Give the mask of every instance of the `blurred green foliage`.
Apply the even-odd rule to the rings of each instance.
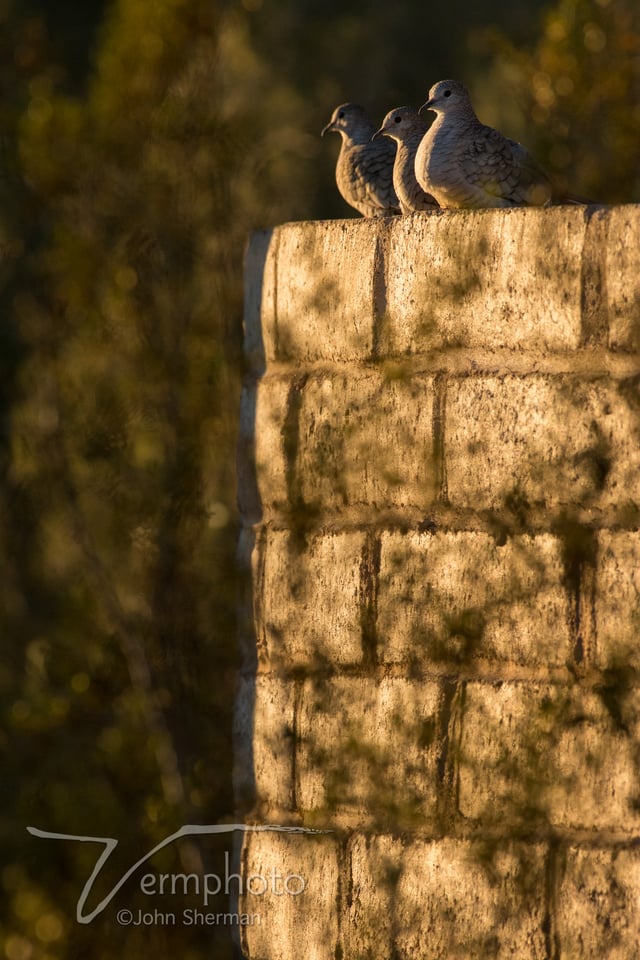
[[[601,203],[640,202],[640,166],[638,150],[638,132],[640,128],[640,6],[633,0],[558,0],[545,14],[540,35],[531,48],[519,48],[494,30],[477,33],[474,41],[492,55],[491,84],[503,90],[512,88],[521,110],[516,131],[537,153],[562,187],[584,194]]]
[[[134,904],[136,890],[129,885],[94,925],[75,924],[75,903],[95,861],[95,849],[28,837],[26,827],[117,838],[121,844],[105,872],[102,894],[144,853],[186,822],[214,823],[232,815],[231,716],[236,671],[235,440],[241,365],[242,248],[251,229],[293,218],[352,215],[335,192],[333,169],[338,146],[317,136],[338,101],[360,100],[380,119],[395,103],[421,103],[430,84],[445,75],[460,75],[495,110],[491,123],[531,116],[526,139],[561,176],[576,171],[576,186],[607,199],[638,199],[637,129],[640,98],[638,12],[631,0],[563,0],[548,16],[536,42],[537,0],[469,6],[458,0],[431,12],[415,0],[394,3],[326,0],[247,0],[217,4],[211,0],[118,0],[80,4],[0,0],[0,295],[3,321],[0,327],[0,554],[2,558],[0,695],[3,784],[2,948],[8,960],[136,956],[145,947],[195,958],[231,955],[228,932],[157,927],[130,931],[115,924],[115,907]],[[218,869],[225,846],[183,844],[157,861],[164,870]],[[506,77],[515,80],[523,113],[494,95]],[[496,24],[504,37],[496,54]]]
[[[121,844],[105,872],[102,894],[142,855],[185,823],[214,823],[231,813],[231,714],[235,672],[235,427],[239,382],[241,248],[250,224],[234,215],[229,176],[235,144],[231,118],[223,116],[219,69],[220,13],[208,2],[175,3],[134,0],[110,6],[100,29],[94,68],[80,93],[47,51],[43,20],[9,19],[26,68],[15,75],[15,109],[4,118],[3,303],[5,353],[2,533],[5,656],[0,677],[5,725],[4,884],[7,906],[6,957],[136,955],[142,942],[196,957],[216,939],[209,930],[119,930],[111,914],[104,942],[96,949],[96,929],[75,924],[75,904],[99,850],[27,838],[26,825],[62,832],[116,837]],[[179,871],[203,868],[214,855],[214,844],[183,844],[165,855],[164,867]]]

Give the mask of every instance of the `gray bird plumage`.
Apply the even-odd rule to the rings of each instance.
[[[441,207],[458,208],[508,207],[527,205],[543,205],[551,200],[553,191],[549,178],[525,147],[479,121],[474,111],[466,88],[458,80],[444,80],[430,88],[428,101],[419,110],[429,109],[436,113],[436,119],[422,141],[416,154],[415,171],[417,180],[423,190],[432,193]]]
[[[393,170],[395,151],[393,144],[387,139],[371,142],[375,127],[361,106],[349,102],[335,108],[330,121],[322,131],[322,135],[331,131],[339,133],[342,139],[341,147],[336,166],[336,181],[339,192],[345,201],[366,217],[389,216],[400,213],[399,201],[393,186]]]
[[[380,128],[373,136],[374,141],[383,136],[393,139],[397,144],[393,173],[393,185],[399,200],[402,213],[407,214],[418,211],[438,209],[438,205],[434,197],[424,191],[417,181],[415,173],[415,157],[419,146],[429,128],[429,124],[419,116],[416,110],[407,106],[402,106],[388,112]]]

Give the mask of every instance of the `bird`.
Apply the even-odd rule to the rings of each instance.
[[[339,133],[342,139],[341,147],[336,166],[336,184],[343,199],[365,217],[393,216],[400,213],[399,201],[393,186],[394,146],[388,139],[372,142],[371,138],[375,131],[375,127],[362,106],[352,103],[344,103],[335,108],[330,121],[321,132],[322,136],[331,131]]]
[[[383,136],[389,137],[397,142],[397,146],[393,172],[393,185],[398,197],[402,214],[426,210],[432,211],[438,208],[438,204],[434,197],[424,191],[417,181],[415,173],[415,157],[417,150],[429,127],[428,123],[420,117],[414,107],[402,106],[388,112],[379,130],[371,138],[375,140]]]
[[[436,118],[418,147],[415,162],[416,178],[423,190],[432,194],[442,208],[462,208],[507,207],[549,204],[553,199],[569,202],[589,202],[573,196],[557,197],[548,175],[523,145],[506,137],[498,131],[480,122],[475,113],[467,89],[460,81],[444,80],[433,85],[429,91],[427,102],[420,108],[419,115],[424,109],[436,112]]]

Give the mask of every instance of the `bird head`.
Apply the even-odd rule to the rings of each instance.
[[[396,140],[400,141],[404,139],[418,128],[422,132],[426,132],[426,123],[419,116],[414,108],[407,106],[402,106],[388,112],[384,119],[380,129],[372,136],[371,140],[378,139],[382,136],[387,136]]]
[[[430,110],[438,114],[474,114],[467,89],[460,81],[452,80],[443,80],[432,86],[429,92],[427,101],[421,106],[418,112],[420,115],[425,110]]]
[[[374,130],[373,125],[363,107],[353,103],[344,103],[335,108],[330,121],[321,132],[322,137],[328,132],[338,132],[345,139],[361,143],[369,141]]]

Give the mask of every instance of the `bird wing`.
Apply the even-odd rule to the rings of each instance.
[[[354,146],[349,152],[350,168],[350,180],[355,198],[381,212],[391,209],[399,210],[399,202],[393,186],[393,168],[395,157],[395,144],[385,139],[368,144]]]
[[[545,203],[552,197],[552,182],[543,168],[522,144],[516,141],[508,139],[507,142],[511,148],[515,163],[519,171],[519,193],[525,195],[528,202],[539,204]]]
[[[526,149],[521,144],[507,138],[492,128],[479,124],[466,141],[460,162],[466,180],[493,197],[505,199],[515,204],[534,203],[544,203],[550,194],[550,185],[545,173]]]

